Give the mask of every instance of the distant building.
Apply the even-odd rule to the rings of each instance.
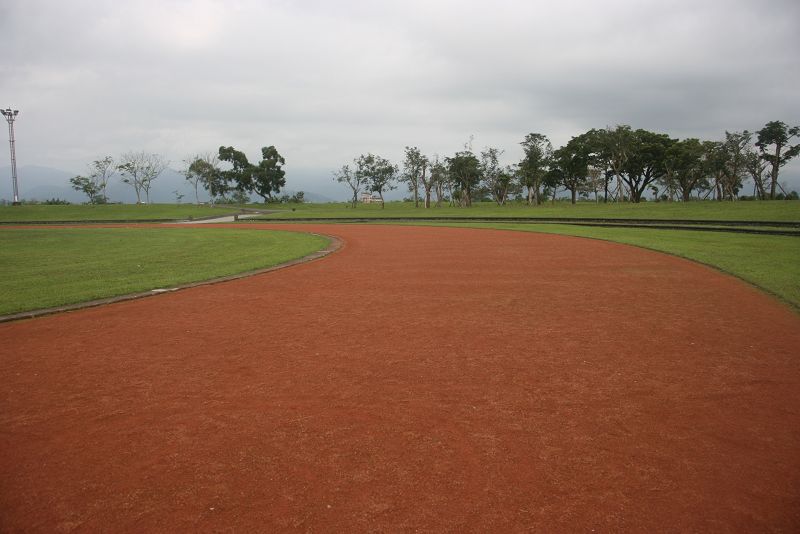
[[[364,193],[361,193],[360,201],[363,203],[372,203],[381,202],[381,201],[380,197],[372,193],[366,192],[362,192]]]

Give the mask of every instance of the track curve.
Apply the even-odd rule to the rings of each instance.
[[[782,304],[733,278],[685,260],[624,245],[555,235],[452,228],[284,224],[255,226],[338,235],[346,246],[324,260],[222,284],[0,326],[0,530],[48,531],[430,531],[612,530],[619,531],[794,531],[800,521],[800,317]]]

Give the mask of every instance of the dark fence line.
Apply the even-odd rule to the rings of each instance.
[[[652,225],[665,224],[698,225],[729,226],[765,226],[795,228],[800,228],[800,221],[763,221],[729,220],[675,219],[640,219],[618,218],[545,217],[489,217],[473,216],[469,217],[455,216],[424,216],[420,217],[318,217],[266,218],[262,220],[299,221],[305,222],[314,221],[344,221],[348,220],[369,221],[393,221],[391,222],[420,220],[429,221],[447,221],[468,222],[472,221],[485,222],[512,222],[535,223],[543,222],[560,223],[572,222],[577,223],[589,222],[594,223],[650,224]]]
[[[800,231],[794,231],[790,229],[800,229],[800,222],[772,221],[730,221],[708,220],[677,220],[578,218],[554,218],[544,217],[540,218],[520,217],[334,217],[310,218],[299,218],[251,219],[250,222],[327,222],[350,223],[399,222],[486,222],[540,224],[563,224],[581,226],[616,227],[706,231],[776,235],[800,236]],[[742,226],[755,227],[773,227],[778,229],[741,228]]]
[[[735,221],[660,219],[574,218],[544,217],[540,218],[522,217],[435,217],[324,217],[247,219],[252,223],[276,222],[281,223],[304,222],[334,223],[417,222],[484,222],[538,224],[560,224],[583,226],[703,231],[789,236],[800,237],[800,221],[793,222],[779,221]],[[43,225],[166,223],[184,222],[188,219],[110,219],[106,220],[18,221],[0,221],[0,226]],[[196,221],[217,218],[222,216],[208,216],[191,219]],[[758,227],[773,227],[770,229],[763,229]]]

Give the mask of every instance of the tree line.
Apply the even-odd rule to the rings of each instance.
[[[248,203],[250,194],[258,194],[266,203],[275,200],[276,196],[285,185],[285,160],[274,146],[262,147],[261,160],[255,164],[249,162],[245,154],[231,146],[221,146],[216,153],[196,154],[186,159],[180,172],[194,189],[196,202],[200,204],[199,195],[200,189],[206,190],[213,204],[217,200]],[[136,195],[137,203],[148,203],[152,184],[170,164],[161,155],[142,152],[126,152],[117,161],[110,155],[94,161],[88,165],[88,174],[75,176],[69,180],[73,188],[84,193],[92,204],[108,203],[107,186],[113,177],[118,175],[121,182],[132,187]],[[302,202],[302,192],[294,196]]]
[[[790,127],[781,121],[771,121],[758,131],[725,132],[724,140],[710,141],[691,138],[679,140],[664,134],[623,125],[591,130],[574,137],[563,146],[555,150],[545,134],[531,132],[521,141],[524,156],[517,164],[501,165],[499,161],[504,150],[488,146],[476,154],[472,148],[472,138],[452,157],[426,156],[416,147],[406,147],[402,170],[384,158],[370,153],[356,158],[333,173],[334,180],[349,187],[352,193],[352,207],[357,206],[359,192],[376,193],[383,204],[383,193],[397,188],[397,183],[405,183],[417,207],[423,202],[426,208],[431,207],[433,194],[436,207],[446,201],[451,205],[467,207],[477,200],[491,199],[501,206],[513,197],[522,197],[531,205],[537,205],[548,199],[554,200],[560,192],[569,192],[572,204],[580,197],[589,198],[593,193],[595,201],[641,202],[648,191],[658,199],[689,201],[695,199],[736,200],[748,180],[753,182],[753,198],[761,200],[796,197],[796,193],[786,193],[778,180],[780,168],[800,153],[800,144],[792,144],[792,140],[800,135],[800,127]]]

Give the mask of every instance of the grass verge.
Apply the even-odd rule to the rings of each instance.
[[[188,204],[162,204],[142,205],[106,204],[104,205],[36,205],[4,206],[0,207],[0,222],[64,221],[114,221],[137,220],[186,220],[190,218],[196,218],[228,215],[239,212],[239,209],[228,206],[200,206]]]
[[[519,203],[512,203],[505,206],[499,206],[492,202],[475,203],[471,208],[444,207],[436,208],[415,208],[412,202],[387,202],[383,210],[379,204],[360,204],[354,209],[346,203],[271,205],[266,209],[275,209],[279,212],[263,215],[265,219],[324,218],[330,217],[345,218],[370,218],[401,217],[414,218],[437,217],[520,217],[543,218],[557,217],[572,218],[617,218],[621,219],[755,221],[778,221],[787,222],[800,221],[800,201],[753,201],[723,202],[707,201],[677,202],[609,203],[580,202],[575,205],[560,201],[553,204],[549,203],[534,207]]]
[[[477,223],[419,223],[428,225],[502,229],[550,233],[600,239],[633,245],[679,256],[706,264],[740,278],[781,298],[796,308],[800,310],[800,241],[797,237],[722,233],[713,232],[627,228],[587,227],[569,225],[547,224]]]
[[[67,228],[49,227],[30,229],[0,228],[0,263],[4,268],[4,275],[0,281],[0,315],[50,307],[195,282],[272,266],[313,253],[326,247],[329,240],[320,236],[277,231],[257,231],[241,229],[188,228]]]

